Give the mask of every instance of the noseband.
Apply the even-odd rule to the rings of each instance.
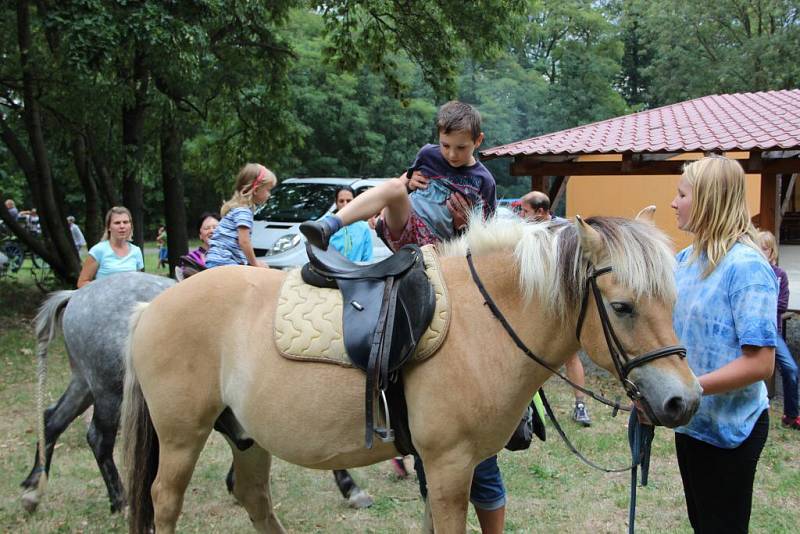
[[[613,271],[610,266],[596,270],[590,263],[589,267],[576,329],[576,337],[579,342],[588,304],[589,293],[593,294],[609,352],[625,392],[630,399],[641,404],[646,414],[654,424],[661,424],[646,399],[637,386],[628,377],[631,370],[642,365],[667,356],[676,355],[685,359],[686,351],[682,345],[667,346],[632,358],[627,353],[615,333],[603,301],[603,298],[596,281],[597,277]],[[482,282],[475,268],[471,253],[467,251],[466,257],[473,278],[487,305],[516,344],[526,355],[582,392],[607,405],[620,409],[619,403],[610,401],[599,395],[575,384],[536,355],[524,344],[508,322],[492,299]]]
[[[588,304],[589,294],[593,295],[608,349],[612,360],[622,384],[629,398],[634,401],[641,401],[647,415],[654,423],[658,424],[658,420],[640,390],[628,377],[629,373],[636,367],[667,356],[677,355],[681,358],[686,358],[686,349],[680,345],[666,346],[634,357],[630,357],[619,340],[613,328],[601,293],[597,284],[597,277],[612,272],[611,266],[596,270],[590,263],[588,270],[586,286],[584,292],[576,329],[576,337],[579,342]]]

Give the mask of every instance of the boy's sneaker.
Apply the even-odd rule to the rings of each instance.
[[[328,216],[320,221],[311,221],[303,222],[299,227],[300,232],[304,235],[309,243],[314,246],[323,250],[327,250],[330,238],[335,232],[331,227],[328,220]]]
[[[784,427],[796,430],[800,430],[800,416],[792,418],[787,416],[782,416],[782,424]]]
[[[573,420],[581,425],[585,427],[591,426],[591,420],[588,414],[587,408],[583,402],[579,401],[575,403],[575,407],[573,413]]]

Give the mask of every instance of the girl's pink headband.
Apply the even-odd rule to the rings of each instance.
[[[252,183],[248,189],[248,191],[253,191],[261,185],[264,181],[266,177],[267,169],[263,165],[259,165],[260,171],[257,177]]]

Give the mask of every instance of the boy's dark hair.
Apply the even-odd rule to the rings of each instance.
[[[441,106],[437,114],[436,125],[439,132],[447,134],[458,131],[463,131],[468,132],[474,141],[481,135],[481,117],[479,112],[471,105],[458,101],[453,100],[448,102]]]
[[[347,191],[351,193],[355,199],[356,194],[353,188],[349,186],[341,186],[336,189],[334,196],[334,201],[335,203],[338,199],[339,193],[343,191]]]

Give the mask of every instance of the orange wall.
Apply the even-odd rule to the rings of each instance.
[[[601,215],[633,217],[644,207],[652,204],[657,207],[655,218],[657,226],[669,235],[674,242],[677,251],[691,243],[691,235],[677,229],[674,211],[670,208],[670,204],[676,193],[679,175],[631,176],[574,176],[569,179],[566,194],[566,217]],[[747,203],[751,216],[759,213],[760,187],[760,175],[750,173],[747,177]]]

